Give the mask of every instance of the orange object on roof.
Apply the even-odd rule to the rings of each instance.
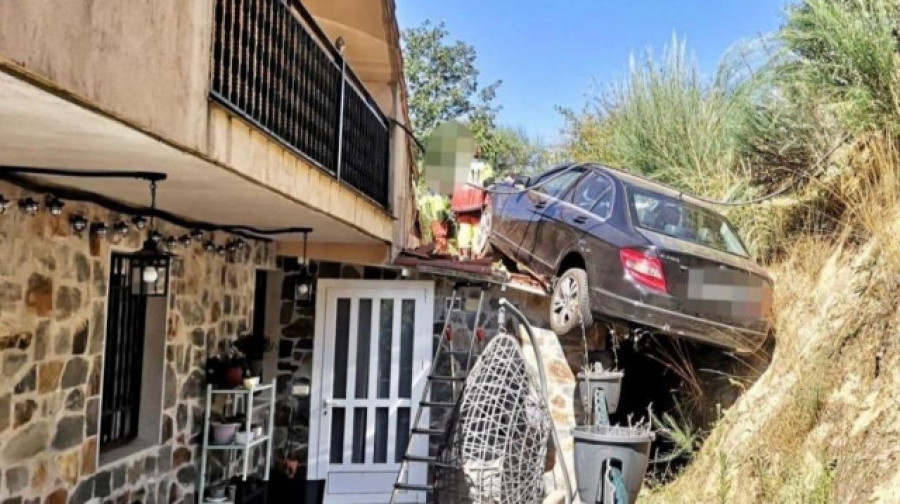
[[[483,208],[485,197],[484,191],[473,187],[461,186],[454,190],[451,200],[451,208],[454,213],[461,213],[480,212]]]

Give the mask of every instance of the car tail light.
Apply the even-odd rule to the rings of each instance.
[[[666,292],[667,288],[666,281],[660,260],[643,252],[638,250],[625,248],[620,250],[620,259],[624,269],[637,283],[641,285],[657,291]]]

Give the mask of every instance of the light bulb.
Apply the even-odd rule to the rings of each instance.
[[[143,268],[142,273],[142,278],[143,282],[152,284],[158,280],[159,276],[158,270],[154,267],[149,265]]]
[[[309,285],[305,283],[301,283],[298,287],[297,289],[298,293],[300,296],[304,296],[308,294],[309,292]]]

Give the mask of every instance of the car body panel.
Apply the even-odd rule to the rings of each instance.
[[[498,250],[515,259],[534,272],[551,279],[562,273],[560,268],[567,255],[577,254],[584,262],[588,277],[592,311],[601,318],[618,319],[669,334],[736,349],[754,349],[767,337],[771,327],[772,282],[766,271],[751,259],[635,226],[627,194],[634,187],[700,206],[702,202],[656,183],[598,165],[586,165],[589,173],[593,170],[608,176],[612,185],[612,202],[609,213],[604,218],[575,204],[571,193],[586,176],[582,174],[560,197],[552,197],[531,188],[513,195],[501,191],[515,191],[514,185],[502,184],[492,198],[494,227],[491,231],[491,241]],[[619,258],[621,248],[633,248],[658,258],[663,267],[667,283],[667,292],[654,291],[635,282],[625,271]],[[565,166],[551,170],[548,174],[566,170]]]

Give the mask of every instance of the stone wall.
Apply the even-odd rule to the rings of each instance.
[[[204,252],[199,243],[187,248],[179,246],[173,261],[168,311],[162,431],[162,444],[98,468],[98,436],[108,277],[111,251],[134,251],[143,239],[134,228],[127,237],[120,239],[73,234],[67,218],[77,210],[93,221],[113,222],[129,218],[90,204],[68,202],[62,216],[55,217],[42,210],[37,216],[27,217],[14,206],[0,216],[0,421],[0,504],[89,502],[193,503],[198,457],[197,442],[203,419],[201,407],[206,354],[226,338],[232,338],[251,325],[255,268],[275,266],[270,245],[253,242],[235,257],[220,257]],[[42,202],[43,195],[26,193],[15,186],[0,182],[0,191],[8,200],[29,195]],[[188,231],[162,222],[159,229],[166,235],[180,235]]]

